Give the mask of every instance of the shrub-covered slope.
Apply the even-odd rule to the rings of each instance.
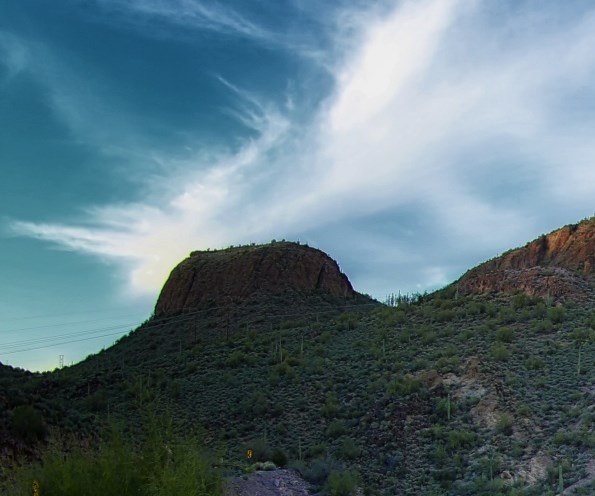
[[[454,286],[413,300],[402,299],[396,306],[384,306],[358,295],[348,299],[317,290],[259,294],[229,304],[206,301],[181,314],[153,318],[112,347],[76,365],[42,376],[30,375],[23,387],[23,403],[30,402],[44,417],[43,421],[75,432],[81,421],[87,430],[99,429],[110,420],[124,421],[130,434],[141,435],[146,412],[171,415],[179,435],[203,427],[205,443],[219,453],[218,468],[230,476],[253,462],[269,460],[296,468],[310,481],[333,494],[346,494],[357,486],[367,494],[473,495],[518,494],[535,495],[556,494],[562,485],[567,494],[592,494],[595,490],[592,475],[595,471],[595,388],[595,321],[591,299],[557,301],[523,293],[462,296]],[[54,409],[39,408],[51,397],[51,405],[63,405],[70,416],[61,422],[46,418]],[[1,396],[15,383],[3,380]],[[17,404],[5,415],[10,423]]]

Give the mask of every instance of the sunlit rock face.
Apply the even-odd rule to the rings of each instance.
[[[521,248],[514,249],[467,272],[456,283],[461,294],[478,294],[495,292],[512,293],[521,291],[530,295],[560,297],[582,300],[586,299],[592,293],[595,281],[594,267],[595,263],[595,217],[577,224],[566,226],[538,238]]]

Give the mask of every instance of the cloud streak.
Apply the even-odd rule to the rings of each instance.
[[[133,0],[129,1],[113,0],[99,0],[99,4],[107,8],[144,18],[154,19],[171,25],[199,30],[207,30],[254,39],[269,39],[273,34],[228,6],[224,6],[216,2],[205,2],[198,0]]]
[[[561,25],[541,12],[529,10],[521,23],[513,11],[493,22],[487,1],[426,0],[398,3],[388,16],[367,19],[357,35],[358,45],[338,37],[336,51],[345,54],[332,66],[335,85],[306,123],[295,118],[291,108],[280,108],[237,87],[235,82],[221,81],[240,102],[231,114],[256,133],[236,149],[180,158],[158,157],[161,162],[172,165],[175,174],[154,177],[150,202],[96,207],[88,211],[86,226],[17,221],[11,227],[19,235],[36,237],[72,250],[118,261],[129,276],[130,287],[137,292],[157,292],[171,267],[191,250],[307,233],[346,232],[352,239],[334,239],[337,245],[359,244],[380,214],[402,219],[414,210],[421,221],[411,229],[414,240],[398,232],[386,233],[395,255],[390,269],[405,275],[406,289],[432,287],[458,275],[470,258],[481,260],[558,224],[584,216],[593,198],[595,147],[589,137],[595,115],[595,93],[589,84],[595,71],[595,12],[574,16]],[[204,29],[225,30],[252,37],[266,37],[270,34],[236,15],[195,1],[133,2],[130,6],[144,15],[159,16],[178,23],[194,23]],[[412,268],[397,253],[413,250],[431,262]],[[338,229],[336,225],[360,224],[360,232]],[[560,218],[561,208],[572,218]]]

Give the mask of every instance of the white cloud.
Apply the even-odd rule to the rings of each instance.
[[[590,145],[595,93],[587,84],[595,71],[595,19],[592,14],[557,25],[542,12],[529,13],[524,21],[533,25],[529,34],[517,18],[504,26],[491,25],[485,10],[487,3],[454,0],[401,1],[391,14],[368,21],[357,38],[360,43],[347,42],[340,62],[334,66],[335,86],[307,127],[291,121],[291,116],[222,80],[239,99],[239,107],[231,111],[239,119],[258,133],[235,152],[214,151],[206,163],[204,154],[181,160],[158,157],[177,173],[153,179],[151,201],[146,204],[103,206],[89,212],[89,225],[80,226],[18,222],[12,228],[24,235],[35,236],[71,249],[121,261],[134,290],[156,292],[173,265],[194,249],[296,235],[376,214],[417,210],[433,232],[418,228],[420,246],[430,240],[435,244],[419,250],[432,260],[413,271],[397,258],[391,268],[411,271],[408,284],[423,288],[444,283],[465,268],[465,259],[495,255],[496,252],[527,240],[545,228],[555,228],[565,210],[575,216],[576,205],[587,205],[593,196],[595,148]],[[198,2],[134,2],[134,8],[180,19],[208,21],[247,34],[253,27],[234,17],[221,17]],[[574,114],[568,110],[582,97],[591,106]],[[410,249],[410,239],[405,243],[393,233],[395,254],[406,245]],[[336,244],[350,244],[350,239],[337,239]]]
[[[203,30],[210,30],[249,37],[266,39],[270,38],[271,34],[258,25],[228,6],[223,5],[216,2],[206,2],[198,0],[99,0],[105,6],[138,14],[138,15],[152,17],[175,25]]]

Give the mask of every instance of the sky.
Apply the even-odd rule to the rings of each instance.
[[[77,362],[109,345],[151,316],[158,293],[173,267],[192,251],[280,239],[299,241],[324,250],[337,260],[357,290],[383,301],[387,294],[430,291],[446,285],[477,264],[565,224],[577,222],[595,214],[595,8],[589,0],[481,0],[226,0],[0,0],[0,362],[32,370],[47,370]]]

